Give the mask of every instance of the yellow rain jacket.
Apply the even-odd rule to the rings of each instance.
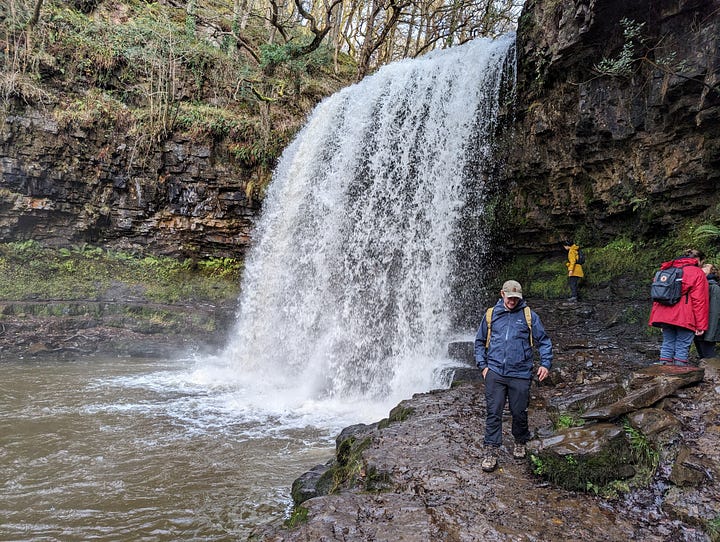
[[[565,264],[569,271],[568,276],[584,277],[583,269],[581,265],[577,263],[579,245],[573,244],[568,251],[568,262]]]

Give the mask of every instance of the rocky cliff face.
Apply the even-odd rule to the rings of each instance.
[[[48,245],[66,246],[75,243],[92,243],[118,249],[146,249],[154,253],[181,256],[237,256],[243,253],[249,242],[249,232],[260,205],[246,197],[246,186],[252,179],[252,172],[231,159],[222,146],[209,141],[194,141],[178,135],[160,144],[154,144],[121,132],[118,128],[99,125],[76,128],[59,126],[51,108],[19,108],[4,119],[0,133],[0,241],[6,242],[31,238]]]
[[[521,232],[510,241],[514,248],[538,251],[567,235],[577,235],[586,244],[603,242],[616,235],[629,234],[643,237],[666,236],[685,219],[717,212],[720,169],[720,2],[716,0],[645,0],[636,2],[583,0],[527,0],[518,28],[518,97],[503,183],[512,185],[514,226]]]
[[[717,216],[719,200],[716,189],[720,175],[720,0],[643,0],[634,2],[583,0],[527,0],[518,28],[518,83],[516,107],[510,117],[509,144],[501,184],[512,191],[511,227],[502,231],[517,231],[508,246],[526,251],[541,251],[568,235],[576,235],[585,244],[599,243],[626,233],[641,237],[664,236],[685,219]],[[34,238],[47,244],[95,243],[117,248],[144,248],[156,253],[189,256],[242,256],[249,243],[249,234],[260,204],[246,198],[246,189],[256,173],[231,158],[224,145],[177,135],[158,145],[125,134],[119,126],[60,126],[51,106],[33,107],[17,103],[0,127],[0,241]]]

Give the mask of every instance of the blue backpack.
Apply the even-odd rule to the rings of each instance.
[[[657,271],[655,275],[652,283],[650,292],[652,301],[665,305],[672,306],[679,302],[682,296],[682,283],[683,269],[680,267],[669,267],[669,268]]]

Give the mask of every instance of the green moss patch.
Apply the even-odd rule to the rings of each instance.
[[[308,509],[302,506],[299,506],[294,508],[289,518],[284,522],[284,526],[288,528],[293,528],[308,521]]]
[[[562,488],[572,491],[590,492],[607,496],[614,496],[618,493],[630,491],[631,487],[645,486],[651,479],[659,462],[659,454],[647,437],[635,429],[626,421],[624,425],[624,433],[613,439],[599,452],[585,455],[560,455],[551,451],[542,451],[530,455],[530,461],[535,474]]]
[[[44,247],[33,241],[0,244],[0,301],[20,301],[131,300],[145,300],[157,303],[211,302],[237,298],[242,263],[231,258],[209,259],[198,262],[146,255],[136,255],[110,251],[87,245],[58,249]]]
[[[595,488],[606,486],[615,480],[628,478],[634,476],[635,470],[631,467],[635,463],[629,445],[624,438],[619,438],[612,441],[608,447],[600,453],[583,456],[568,455],[562,456],[552,452],[540,452],[536,454],[531,454],[531,460],[533,467],[533,472],[554,484],[570,491],[591,491]]]

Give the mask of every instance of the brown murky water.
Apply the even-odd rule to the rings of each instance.
[[[188,382],[189,362],[112,359],[68,362],[1,361],[2,377],[0,384],[0,540],[243,540],[256,525],[281,518],[290,504],[289,489],[293,480],[310,467],[330,458],[336,428],[319,429],[299,424],[283,424],[240,407],[222,391],[203,388]]]

